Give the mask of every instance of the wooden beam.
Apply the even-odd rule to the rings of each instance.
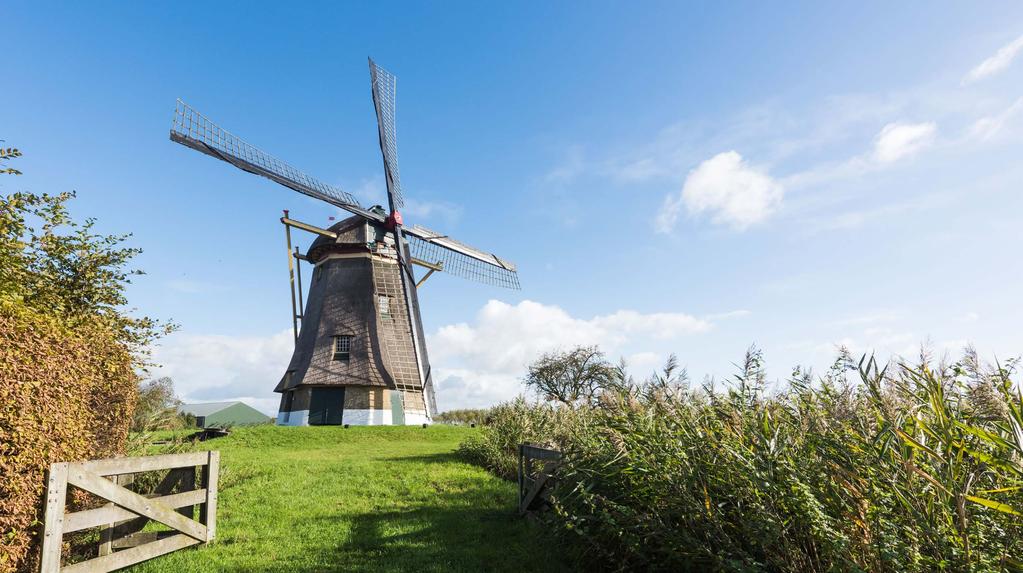
[[[301,272],[301,261],[306,257],[300,256],[299,249],[296,245],[294,248],[294,255],[296,259],[295,268],[296,266],[298,295],[298,317],[301,327],[301,322],[304,318],[304,310],[305,308],[303,298],[303,284]]]
[[[426,261],[418,258],[412,257],[411,262],[416,265],[424,267],[430,269],[434,271],[443,271],[443,266],[442,262],[432,263]]]
[[[113,547],[114,533],[118,519],[112,517],[100,533],[101,542],[98,551],[99,556],[107,555],[113,552]],[[123,487],[131,483],[134,478],[134,474],[120,474],[122,475],[112,476],[115,483]],[[68,527],[72,514],[65,514],[65,531],[69,531]],[[112,503],[107,503],[103,509],[113,509],[117,507]],[[129,517],[120,519],[129,519],[135,515],[129,512]],[[181,470],[171,470],[172,473]]]
[[[519,513],[522,514],[527,512],[530,506],[537,496],[543,489],[550,476],[547,474],[543,474],[534,481],[532,487],[520,503]]]
[[[89,510],[66,514],[64,524],[64,532],[68,533],[119,521],[129,520],[139,517],[137,513],[112,505]],[[207,497],[205,488],[171,495],[147,499],[153,499],[173,509],[196,505],[204,503]]]
[[[52,463],[48,475],[45,515],[44,520],[45,521],[40,573],[58,573],[61,568],[61,556],[65,505],[66,499],[69,463]]]
[[[95,573],[112,571],[187,547],[201,543],[202,542],[182,533],[174,536],[163,539],[137,547],[131,548],[76,564],[67,565],[60,570],[66,573]]]
[[[133,457],[111,458],[69,463],[69,472],[83,470],[103,476],[108,476],[120,474],[127,474],[158,470],[200,466],[206,464],[208,460],[208,452],[204,451],[170,454],[142,457]]]
[[[205,526],[179,514],[165,504],[154,499],[149,499],[129,490],[123,488],[100,476],[79,468],[69,468],[68,479],[69,483],[115,503],[139,515],[144,516],[159,522],[183,533],[201,542],[206,540],[208,531]]]
[[[281,218],[281,222],[287,226],[294,227],[309,232],[335,239],[337,239],[338,235],[337,233],[312,225],[291,219],[286,216]]]
[[[290,286],[294,340],[297,346],[299,333],[298,326],[298,312],[296,308],[295,279],[294,261],[292,259],[291,227],[285,224],[286,238],[286,243],[288,255],[289,285]],[[285,216],[281,220],[283,223],[287,218],[288,211],[284,210]]]
[[[415,285],[417,289],[424,284],[429,277],[435,272],[435,269],[430,269]]]
[[[141,531],[124,536],[117,539],[112,542],[112,549],[122,549],[131,548],[161,540],[176,535],[180,534],[175,531]]]
[[[214,539],[216,531],[216,524],[218,493],[219,471],[219,451],[210,451],[207,464],[203,468],[203,475],[202,484],[207,493],[206,502],[201,506],[200,513],[200,521],[206,526],[206,541],[208,542]]]

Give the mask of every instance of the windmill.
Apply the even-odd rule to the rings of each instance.
[[[292,309],[295,349],[290,362],[274,391],[282,394],[277,423],[284,425],[356,424],[360,425],[429,423],[436,411],[433,383],[418,302],[418,288],[436,271],[493,285],[517,289],[519,285],[514,264],[421,226],[406,226],[400,213],[405,201],[399,175],[395,126],[395,77],[369,59],[369,68],[388,198],[388,206],[362,207],[349,192],[314,179],[224,130],[178,99],[169,139],[353,214],[325,229],[290,218],[287,210],[281,220],[285,227],[292,288]],[[305,255],[291,245],[292,227],[317,235]],[[314,266],[308,296],[303,306],[301,262]],[[428,269],[417,282],[412,264]],[[298,295],[295,300],[296,270]]]

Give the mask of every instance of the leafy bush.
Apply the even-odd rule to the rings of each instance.
[[[35,523],[41,518],[41,502],[45,488],[44,474],[50,463],[112,456],[121,452],[127,435],[135,399],[135,377],[131,355],[104,326],[79,324],[72,330],[53,317],[6,302],[0,302],[0,533],[0,571],[33,568],[32,546],[36,541]]]
[[[434,422],[446,424],[460,425],[483,424],[490,409],[458,409],[442,412],[434,416]]]
[[[150,319],[134,317],[124,310],[126,286],[132,273],[124,267],[139,250],[120,246],[125,237],[94,235],[92,219],[79,225],[70,218],[66,204],[74,194],[48,195],[17,193],[0,197],[0,572],[33,569],[46,470],[52,462],[107,457],[123,452],[137,397],[137,371],[145,366],[145,346],[166,330]]]
[[[546,441],[564,449],[565,459],[553,497],[552,524],[602,568],[622,570],[840,571],[980,571],[1023,570],[1019,555],[1023,554],[1023,396],[1009,378],[1013,367],[982,369],[971,351],[957,365],[935,365],[930,361],[880,368],[870,359],[853,365],[844,355],[819,379],[797,368],[783,392],[766,394],[761,355],[753,349],[726,388],[690,388],[676,372],[661,376],[614,393],[607,392],[593,405],[557,410],[563,425],[553,434],[532,420],[545,419],[552,407],[518,402],[494,410],[501,420],[462,444],[467,458],[513,477],[513,441]],[[845,378],[850,368],[857,371],[852,382]]]
[[[515,479],[518,463],[518,448],[520,443],[530,443],[542,446],[557,446],[569,442],[569,434],[585,426],[580,419],[586,411],[546,404],[531,404],[521,397],[514,401],[490,409],[481,428],[460,444],[458,451],[461,456],[472,463],[485,467],[500,476],[510,479]]]

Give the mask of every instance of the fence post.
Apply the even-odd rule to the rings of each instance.
[[[101,530],[98,554],[100,556],[108,555],[113,553],[113,541],[117,536],[115,532],[117,527],[117,523],[113,522]],[[133,474],[121,474],[114,476],[114,480],[118,485],[125,486],[133,483]],[[106,504],[106,507],[114,507],[113,502]]]
[[[66,499],[68,470],[69,464],[65,462],[51,464],[48,474],[48,481],[44,522],[44,533],[41,560],[41,573],[55,573],[59,571],[61,562],[64,510]]]
[[[519,502],[520,512],[521,510],[521,503],[525,495],[524,486],[525,482],[524,469],[524,444],[520,443],[519,448],[518,470]]]
[[[206,526],[207,530],[206,542],[212,541],[215,537],[219,472],[219,451],[209,451],[208,463],[203,468],[203,476],[202,483],[206,490],[206,501],[202,506],[200,512],[200,522]]]

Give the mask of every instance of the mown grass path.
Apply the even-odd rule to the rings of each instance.
[[[222,469],[217,541],[208,546],[188,549],[141,564],[131,571],[152,572],[269,571],[555,571],[566,569],[556,547],[542,537],[540,529],[515,516],[515,485],[458,460],[452,452],[470,429],[440,426],[355,428],[325,427],[289,428],[267,426],[237,429],[228,437],[207,442],[204,446],[221,451]]]

